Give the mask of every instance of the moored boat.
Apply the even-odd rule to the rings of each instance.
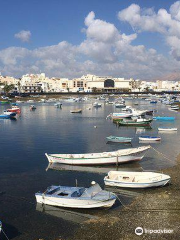
[[[99,185],[93,181],[91,186],[89,188],[79,187],[57,186],[52,186],[48,188],[47,189],[43,194],[43,192],[39,192],[35,194],[36,199],[37,203],[61,207],[72,208],[90,208],[105,208],[110,207],[115,203],[116,199],[116,195],[111,192],[106,191],[102,189]]]
[[[125,104],[121,103],[116,103],[115,106],[117,108],[125,108],[127,106]]]
[[[157,102],[157,100],[151,100],[150,103],[152,104],[156,104]]]
[[[69,111],[72,113],[82,113],[82,109],[75,109],[73,110]]]
[[[174,121],[175,119],[175,117],[161,116],[156,116],[158,117],[153,117],[153,119],[163,121]]]
[[[12,108],[11,109],[7,109],[8,112],[12,112],[19,113],[21,112],[21,109],[20,108],[16,106],[12,106]]]
[[[145,153],[150,147],[151,146],[144,146],[136,148],[121,149],[117,151],[111,152],[96,153],[76,154],[45,154],[49,162],[54,162],[63,164],[76,165],[105,165],[122,163],[134,161],[139,161],[143,158]]]
[[[62,103],[55,103],[54,106],[58,108],[61,108],[62,107]]]
[[[107,142],[125,143],[131,143],[132,139],[133,138],[124,137],[110,136],[105,138],[109,141]]]
[[[0,104],[10,104],[10,102],[8,101],[0,101]]]
[[[31,105],[30,108],[30,110],[36,110],[36,107],[33,105]]]
[[[177,131],[177,128],[158,128],[158,131],[165,131],[169,132],[173,131]]]
[[[168,175],[163,174],[159,173],[151,172],[135,172],[117,171],[109,171],[107,177],[106,175],[104,179],[105,185],[112,186],[114,186],[126,188],[143,188],[158,187],[166,185],[171,179],[172,178]]]
[[[160,141],[161,139],[161,137],[155,136],[140,136],[139,139],[141,141]]]
[[[138,119],[134,120],[130,119],[132,120],[126,120],[120,121],[117,123],[121,126],[145,126],[150,125],[150,124],[152,121],[152,119]]]
[[[0,115],[0,119],[14,119],[16,117],[16,113],[12,112],[5,111],[3,112],[5,113]]]
[[[109,115],[113,120],[125,118],[130,118],[132,115],[132,113],[113,113]]]
[[[102,107],[102,104],[101,103],[95,102],[94,104],[93,102],[93,107],[100,108],[98,107]]]

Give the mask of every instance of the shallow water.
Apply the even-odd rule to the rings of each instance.
[[[10,239],[36,239],[40,238],[51,239],[66,237],[70,234],[83,222],[93,217],[97,217],[115,211],[120,211],[121,209],[118,204],[112,210],[104,211],[101,210],[77,211],[49,208],[44,209],[36,205],[34,194],[40,190],[45,190],[47,186],[58,184],[65,185],[74,186],[77,178],[78,185],[88,187],[92,180],[96,180],[103,187],[103,179],[107,172],[115,167],[84,167],[53,166],[57,171],[48,168],[48,162],[43,153],[78,153],[112,151],[121,148],[127,148],[132,146],[128,144],[107,144],[106,137],[110,135],[129,137],[133,137],[132,145],[135,146],[144,145],[138,141],[138,136],[143,135],[159,135],[163,138],[161,142],[151,144],[153,147],[167,156],[169,160],[164,158],[151,149],[140,163],[126,164],[120,166],[118,168],[138,170],[158,170],[169,167],[176,164],[176,158],[179,153],[179,144],[180,136],[177,132],[169,133],[157,133],[157,127],[178,127],[180,124],[180,113],[169,111],[168,107],[159,103],[155,105],[145,101],[139,100],[127,100],[126,105],[140,104],[135,108],[142,109],[157,109],[156,116],[176,116],[176,121],[168,122],[153,121],[152,129],[147,129],[131,127],[118,127],[109,120],[105,119],[109,113],[121,111],[112,105],[106,105],[103,103],[102,108],[87,110],[92,106],[92,102],[76,103],[70,103],[63,101],[62,109],[55,108],[53,103],[36,103],[37,109],[34,111],[30,111],[28,102],[20,105],[22,110],[21,116],[16,121],[8,120],[0,120],[0,159],[1,163],[0,174],[1,179],[0,184],[0,218],[3,223],[4,229]],[[76,108],[82,108],[82,114],[71,114],[69,111]],[[8,106],[0,106],[1,113]],[[131,194],[125,200],[126,203],[134,195]]]

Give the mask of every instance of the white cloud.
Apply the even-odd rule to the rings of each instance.
[[[41,47],[30,50],[26,48],[12,47],[0,50],[0,68],[3,74],[21,77],[22,74],[29,73],[37,73],[41,71],[45,72],[48,76],[63,77],[67,77],[71,78],[80,76],[89,73],[100,75],[108,75],[127,78],[131,77],[145,79],[153,79],[172,72],[180,68],[180,62],[177,61],[180,55],[180,45],[178,33],[174,31],[178,28],[178,13],[176,10],[178,7],[171,6],[170,14],[164,9],[160,9],[156,14],[152,8],[146,9],[141,9],[138,5],[134,4],[120,12],[118,16],[121,21],[129,22],[137,32],[128,35],[122,32],[113,24],[101,19],[97,19],[94,12],[90,12],[85,19],[85,28],[82,30],[85,35],[85,40],[78,45],[74,45],[64,41],[52,46]],[[171,55],[167,57],[164,56],[154,49],[148,49],[143,45],[135,45],[134,41],[138,36],[138,31],[156,31],[165,36],[167,44],[171,47]],[[177,25],[174,27],[174,21]]]
[[[132,4],[127,8],[123,10],[118,13],[118,17],[120,21],[124,21],[129,23],[135,31],[140,32],[144,31],[151,32],[157,32],[163,35],[167,44],[170,47],[173,58],[174,56],[178,61],[180,58],[179,44],[174,44],[179,42],[177,41],[180,37],[180,1],[178,1],[171,5],[169,12],[165,9],[159,9],[157,13],[154,10],[150,9],[141,9],[139,5],[133,4]]]
[[[15,38],[19,39],[23,42],[29,42],[31,35],[31,33],[32,32],[23,30],[19,32],[14,35]]]

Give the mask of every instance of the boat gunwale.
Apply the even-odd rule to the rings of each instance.
[[[100,156],[92,158],[93,157],[76,157],[78,158],[74,157],[64,157],[63,154],[60,156],[55,155],[57,154],[49,154],[45,153],[46,156],[49,157],[47,156],[54,158],[68,159],[71,160],[71,159],[74,160],[91,159],[95,159],[94,160],[96,159],[111,158],[125,156],[133,155],[134,153],[134,155],[138,153],[141,153],[151,148],[150,144],[149,146],[143,146],[136,149],[142,148],[142,150],[137,151],[137,150],[134,152],[129,152],[129,154],[124,154],[126,153],[119,155],[118,154],[118,151],[114,152],[104,152],[108,154],[110,153],[113,154],[111,153],[117,154],[117,155],[107,156]],[[91,153],[94,154],[98,154],[96,153]],[[132,150],[134,149],[132,148],[131,148]],[[121,149],[124,150],[126,149]],[[66,153],[65,155],[67,155]],[[75,153],[74,155],[76,155]],[[56,156],[53,156],[54,155]]]

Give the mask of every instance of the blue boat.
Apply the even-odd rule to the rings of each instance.
[[[156,120],[167,121],[174,121],[175,119],[175,117],[161,116],[156,116],[158,117],[154,117],[152,118]]]
[[[14,119],[16,117],[16,113],[12,112],[7,113],[9,112],[2,114],[0,115],[0,119]]]
[[[141,141],[160,141],[161,139],[161,137],[157,136],[140,136],[139,139]]]
[[[155,100],[150,101],[151,104],[156,104],[158,102]]]
[[[125,143],[131,143],[132,138],[124,137],[108,136],[110,137],[106,137],[106,139],[110,142]]]

